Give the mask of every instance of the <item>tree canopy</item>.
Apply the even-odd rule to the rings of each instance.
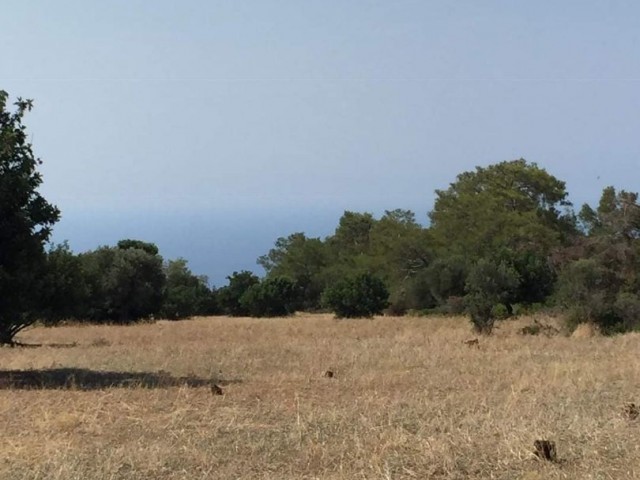
[[[32,101],[19,99],[14,104],[15,110],[11,111],[8,106],[8,93],[0,90],[0,343],[11,343],[18,332],[35,321],[42,293],[42,278],[45,266],[45,253],[44,246],[50,236],[52,226],[59,220],[60,211],[37,192],[43,178],[36,168],[42,163],[34,154],[32,146],[27,139],[26,127],[23,123],[23,117],[33,106]]]
[[[233,316],[283,316],[300,309],[311,311],[330,309],[339,317],[371,316],[385,312],[467,313],[478,333],[490,333],[496,319],[538,305],[555,305],[564,308],[572,322],[595,322],[608,333],[640,328],[640,210],[637,193],[606,187],[596,208],[585,204],[575,216],[563,181],[524,159],[505,161],[459,174],[447,189],[437,190],[429,225],[421,226],[412,210],[387,210],[379,218],[368,212],[344,211],[333,233],[325,238],[309,238],[301,231],[277,239],[273,248],[257,260],[267,273],[263,279],[249,271],[233,272],[222,289],[209,288],[206,277],[194,275],[184,259],[164,261],[155,244],[135,239],[123,239],[114,246],[105,246],[75,255],[67,243],[44,248],[61,213],[37,192],[43,180],[37,169],[40,163],[27,139],[23,118],[32,107],[32,101],[18,99],[11,111],[6,92],[0,90],[0,343],[12,343],[16,334],[39,318],[50,324],[66,319],[115,322],[130,322],[159,315],[173,319],[221,313]]]
[[[488,167],[478,167],[473,171],[461,173],[447,190],[436,190],[435,208],[430,212],[431,230],[436,245],[444,251],[482,258],[503,250],[514,252],[531,251],[547,255],[552,248],[565,243],[575,231],[575,221],[571,211],[564,182],[557,179],[535,164],[521,159],[495,164]]]

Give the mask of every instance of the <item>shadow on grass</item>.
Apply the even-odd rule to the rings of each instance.
[[[227,380],[219,378],[204,379],[193,376],[175,377],[164,371],[154,373],[148,372],[130,372],[100,371],[77,368],[56,368],[56,369],[0,371],[0,389],[58,389],[95,390],[109,388],[165,388],[178,386],[197,387],[207,387],[214,384],[225,385],[236,383],[240,383],[240,380]]]
[[[30,348],[40,348],[44,347],[55,348],[73,348],[78,346],[77,342],[67,343],[61,343],[39,344],[33,344],[27,343],[15,342],[8,345],[4,345],[5,347]]]

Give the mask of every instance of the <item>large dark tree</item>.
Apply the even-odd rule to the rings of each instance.
[[[45,267],[45,256],[44,245],[49,239],[52,227],[59,218],[59,210],[45,200],[37,190],[43,180],[37,168],[42,162],[34,155],[22,118],[32,107],[32,101],[19,99],[15,103],[15,111],[7,108],[8,93],[0,89],[0,344],[12,344],[17,333],[34,322],[36,313],[41,304],[42,273]]]
[[[134,247],[120,248],[103,247],[80,255],[84,278],[90,293],[83,317],[87,319],[101,321],[107,320],[123,323],[129,323],[149,316],[158,314],[162,306],[164,289],[166,278],[163,269],[163,260],[160,255],[150,253],[149,249]],[[152,245],[142,242],[141,245]]]

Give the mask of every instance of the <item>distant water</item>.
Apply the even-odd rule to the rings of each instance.
[[[256,261],[258,257],[267,253],[277,238],[296,232],[303,232],[310,237],[325,237],[333,233],[343,212],[338,210],[284,212],[280,211],[266,212],[257,210],[230,213],[218,211],[181,213],[175,212],[82,212],[64,211],[61,221],[55,226],[52,240],[57,243],[68,240],[73,251],[77,253],[93,249],[101,245],[115,245],[119,239],[132,238],[152,242],[158,245],[161,254],[165,259],[186,258],[193,273],[207,275],[211,284],[217,287],[227,284],[226,277],[234,271],[249,270],[261,275],[265,274]]]

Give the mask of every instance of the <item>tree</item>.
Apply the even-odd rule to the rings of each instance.
[[[466,282],[467,295],[465,297],[465,301],[473,326],[478,333],[491,334],[493,329],[496,317],[495,309],[499,304],[504,304],[511,298],[518,287],[520,280],[518,274],[513,267],[503,262],[499,263],[481,258],[471,269]]]
[[[52,226],[59,220],[60,211],[48,202],[38,191],[43,178],[37,170],[42,161],[33,155],[32,145],[28,142],[23,117],[33,106],[32,101],[19,98],[15,104],[16,110],[11,112],[7,107],[8,93],[0,90],[0,344],[13,344],[15,335],[35,321],[39,307],[38,302],[42,288],[42,274],[45,268],[45,256],[44,245],[49,239]]]
[[[502,302],[509,312],[513,303],[535,303],[543,301],[550,295],[555,279],[551,258],[554,253],[575,241],[578,236],[575,217],[571,210],[564,183],[533,163],[520,159],[503,162],[460,174],[447,190],[437,190],[434,208],[430,213],[431,224],[430,233],[436,246],[439,258],[462,256],[472,263],[485,259],[495,266],[502,265],[514,270],[518,278],[518,288],[512,291]],[[472,303],[480,309],[479,291],[468,295],[468,299],[477,298]]]
[[[226,277],[229,281],[229,285],[221,288],[218,292],[218,302],[224,313],[231,316],[244,316],[249,315],[248,309],[241,304],[240,300],[247,290],[254,285],[259,284],[259,278],[250,271],[242,271],[240,272],[235,272],[230,276]]]
[[[123,250],[134,249],[139,249],[144,251],[152,255],[158,255],[159,251],[158,247],[153,243],[145,242],[140,240],[130,239],[120,240],[117,244],[118,248]]]
[[[42,308],[40,315],[43,321],[48,324],[54,324],[62,320],[81,318],[88,298],[88,289],[83,272],[81,259],[70,250],[67,242],[51,247],[47,253],[46,266],[43,279]]]
[[[259,283],[253,285],[247,289],[240,299],[240,305],[247,311],[250,316],[257,317],[276,317],[292,315],[295,311],[299,293],[296,285],[293,281],[285,277],[275,277],[273,278],[268,278]]]
[[[286,277],[294,281],[300,290],[300,307],[305,310],[313,310],[319,308],[320,298],[322,292],[326,286],[323,273],[329,263],[326,244],[318,238],[307,238],[304,233],[299,232],[288,236],[277,239],[274,247],[265,255],[260,257],[257,262],[267,271],[267,278]]]
[[[515,252],[534,252],[546,258],[554,248],[568,243],[576,232],[574,215],[566,209],[572,205],[567,199],[565,184],[534,164],[520,159],[500,163],[460,174],[447,190],[437,190],[434,208],[429,214],[431,221],[431,233],[440,250],[455,254],[470,255],[476,259],[492,256],[504,249]]]
[[[618,192],[612,185],[603,190],[597,209],[591,208],[588,204],[584,204],[579,214],[579,218],[582,226],[588,236],[608,236],[629,241],[640,238],[640,206],[638,202],[638,193],[622,190]]]
[[[414,212],[407,210],[397,209],[392,211],[387,210],[382,217],[373,224],[369,235],[370,243],[368,258],[360,260],[361,270],[370,272],[385,281],[390,290],[390,309],[397,314],[402,314],[408,309],[418,309],[432,306],[433,298],[424,287],[422,273],[433,257],[428,231],[424,229],[416,222]]]
[[[463,255],[453,255],[449,256],[443,255],[435,260],[426,267],[423,275],[428,286],[431,295],[437,302],[441,306],[446,304],[449,297],[462,297],[465,293],[465,283],[468,272],[468,263]]]
[[[154,255],[141,248],[123,248],[103,247],[80,255],[84,275],[89,291],[89,298],[84,315],[87,319],[101,321],[106,320],[127,323],[156,314],[161,310],[165,280],[162,256]]]
[[[388,305],[389,293],[383,281],[370,274],[366,273],[346,278],[327,288],[323,294],[323,303],[334,312],[338,318],[344,318],[371,317],[382,312]]]
[[[185,259],[180,258],[166,263],[164,268],[166,279],[163,304],[160,314],[165,318],[174,319],[186,318],[195,315],[201,315],[214,313],[216,309],[214,294],[208,287],[208,279],[203,276],[196,276],[190,270]]]
[[[559,304],[568,310],[570,326],[589,322],[599,325],[604,331],[615,330],[615,325],[622,322],[616,314],[614,306],[621,288],[621,281],[617,272],[600,263],[596,258],[578,260],[569,264],[561,271],[559,276],[556,297]]]
[[[368,252],[370,244],[370,237],[371,231],[376,221],[370,213],[360,213],[345,211],[343,215],[339,220],[339,224],[333,236],[328,239],[329,246],[336,256],[343,259],[364,254]]]
[[[627,289],[640,291],[640,206],[638,202],[638,193],[622,191],[616,192],[615,187],[608,187],[603,190],[599,204],[596,210],[585,204],[580,211],[579,218],[587,237],[582,244],[582,257],[596,258],[602,264],[617,271]]]
[[[640,323],[637,314],[640,309],[640,209],[637,192],[619,191],[610,186],[604,189],[596,210],[585,204],[579,214],[580,225],[586,236],[562,252],[561,270],[557,287],[556,298],[568,311],[569,327],[581,322],[594,322],[607,334],[637,329]]]

